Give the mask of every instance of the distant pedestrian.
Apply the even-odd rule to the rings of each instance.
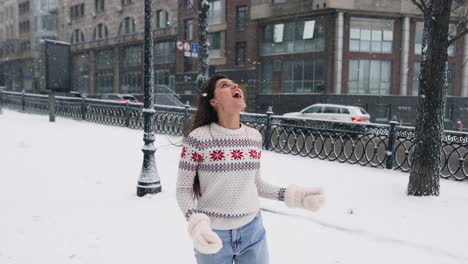
[[[324,205],[324,194],[320,188],[308,188],[291,185],[287,188],[277,187],[262,180],[260,173],[260,164],[262,145],[262,136],[258,131],[245,125],[240,122],[240,114],[246,106],[244,93],[236,83],[224,76],[216,75],[207,81],[199,98],[198,108],[190,133],[185,137],[180,158],[179,169],[176,190],[177,201],[188,221],[188,231],[194,243],[196,260],[200,264],[248,263],[257,264],[268,264],[269,260],[266,238],[259,207],[259,196],[261,197],[285,202],[288,207],[293,208],[298,207],[316,211]]]

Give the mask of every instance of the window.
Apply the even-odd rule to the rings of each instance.
[[[447,87],[448,85],[447,94],[449,96],[453,96],[454,94],[454,86],[455,70],[454,63],[448,63],[447,74]],[[415,62],[413,66],[414,66],[413,71],[413,78],[412,95],[416,97],[419,93],[419,79],[421,62]]]
[[[329,113],[334,114],[339,113],[339,109],[338,107],[330,106],[325,106],[323,112],[323,113],[327,114]]]
[[[224,32],[211,32],[213,33],[208,33],[209,51],[209,57],[212,58],[219,58],[224,57]]]
[[[142,72],[140,71],[128,71],[123,73],[123,84],[122,91],[125,93],[137,94],[141,94],[142,92]]]
[[[345,108],[340,108],[340,113],[343,114],[350,114],[349,110]],[[364,112],[363,114],[365,114]]]
[[[415,48],[414,53],[417,55],[421,55],[422,51],[422,43],[423,33],[424,23],[422,22],[418,22],[416,23],[415,42]],[[455,56],[455,43],[452,43],[448,48],[447,52],[448,56]],[[452,36],[456,35],[456,31],[455,29],[456,25],[452,24],[450,24],[449,33],[449,38],[454,37]]]
[[[283,64],[282,74],[283,80],[283,93],[324,93],[324,77],[323,60],[295,60],[293,61],[285,61]]]
[[[221,24],[225,22],[224,2],[224,0],[223,1],[219,0],[209,0],[210,7],[208,11],[208,16],[207,20],[209,25]]]
[[[114,82],[113,73],[111,72],[106,72],[104,73],[98,73],[96,77],[96,93],[99,94],[111,93],[114,91],[113,86]]]
[[[21,51],[29,51],[30,49],[30,41],[25,41],[21,42]]]
[[[394,20],[381,20],[373,19],[355,18],[351,18],[350,41],[350,51],[355,52],[392,53],[393,32],[393,28]]]
[[[57,15],[55,14],[45,14],[47,15],[42,15],[42,29],[45,30],[49,31],[53,31],[57,30]]]
[[[273,0],[273,4],[284,3],[288,2],[286,1],[288,0]]]
[[[85,8],[84,3],[80,3],[82,4],[72,5],[74,6],[70,7],[70,18],[71,20],[78,19],[84,16],[85,12]]]
[[[89,63],[88,65],[89,60],[88,56],[85,54],[79,54],[74,56],[72,60],[73,66],[73,90],[78,91],[81,93],[88,93],[89,87]]]
[[[262,63],[261,66],[260,81],[261,91],[264,93],[272,93],[273,91],[272,87],[273,75],[273,64],[271,63]]]
[[[391,74],[391,61],[369,60],[350,60],[349,69],[348,94],[360,94],[381,95],[385,95],[390,94]]]
[[[192,40],[193,38],[193,20],[191,19],[184,21],[184,36],[185,40]]]
[[[130,17],[126,17],[121,23],[119,29],[119,35],[121,35],[133,33],[135,32],[135,21],[134,19]]]
[[[140,66],[142,62],[141,51],[141,47],[139,46],[133,46],[129,47],[126,47],[124,50],[124,64],[123,62],[124,67],[135,67]]]
[[[101,23],[94,28],[93,37],[93,39],[96,40],[104,39],[108,37],[108,30],[107,26]]]
[[[20,22],[19,25],[19,33],[21,34],[25,33],[29,33],[30,31],[30,21],[28,20],[26,21]]]
[[[166,28],[169,24],[169,16],[168,12],[167,12],[163,10],[158,10],[156,13],[156,28],[160,29],[161,28]]]
[[[121,5],[124,6],[131,4],[133,1],[134,0],[121,0]]]
[[[415,62],[413,68],[413,79],[412,90],[412,94],[413,96],[417,96],[418,95],[419,85],[420,66],[422,64],[419,62]]]
[[[40,6],[41,10],[52,10],[57,8],[57,0],[41,0],[40,2]]]
[[[154,80],[155,78],[155,84],[158,85],[169,85],[169,70],[155,70],[154,75],[155,75]]]
[[[185,57],[184,55],[184,72],[188,72],[192,71],[192,58],[190,57]]]
[[[84,42],[85,40],[83,32],[79,29],[75,29],[72,34],[71,41],[72,44]]]
[[[112,69],[113,65],[113,54],[112,50],[108,49],[110,50],[101,50],[96,53],[96,69],[99,70]]]
[[[185,8],[187,9],[191,9],[193,6],[193,0],[185,0]]]
[[[154,43],[154,64],[160,64],[175,63],[176,57],[176,49],[175,42],[173,41],[161,41],[163,42],[158,42]]]
[[[113,60],[113,49],[106,49],[104,50],[100,50],[96,52],[96,76],[95,80],[96,84],[96,93],[99,94],[111,93],[114,92]]]
[[[309,113],[307,114],[316,113],[322,113],[322,106],[313,106],[309,108],[304,111],[304,113]]]
[[[245,65],[246,61],[246,42],[237,42],[236,45],[236,65]]]
[[[98,14],[104,12],[105,8],[105,1],[103,0],[95,0],[95,10],[96,14]]]
[[[24,14],[29,12],[30,10],[30,5],[29,1],[25,1],[27,2],[19,3],[18,8],[19,14],[20,16]]]
[[[238,6],[236,9],[236,28],[238,31],[242,31],[246,29],[246,25],[248,16],[248,9],[246,5],[242,6]]]
[[[313,20],[292,22],[286,23],[266,25],[262,27],[261,48],[260,46],[261,55],[268,55],[292,53],[313,52],[324,51],[325,38],[323,20],[320,18]]]
[[[141,46],[129,46],[122,49],[123,54],[122,57],[123,57],[122,70],[121,68],[122,74],[122,91],[125,93],[142,93],[142,72],[141,68],[142,60],[142,50]]]

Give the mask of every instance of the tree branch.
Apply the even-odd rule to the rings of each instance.
[[[425,4],[424,0],[419,1],[417,0],[411,0],[411,1],[414,5],[420,9],[423,14],[426,14],[427,9],[427,5]]]
[[[468,33],[468,28],[465,27],[464,30],[463,30],[456,35],[452,38],[448,40],[448,44],[449,46],[454,43],[454,42]]]

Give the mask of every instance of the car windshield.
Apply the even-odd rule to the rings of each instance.
[[[368,114],[363,108],[360,108],[361,113],[365,115]]]
[[[123,99],[128,100],[136,100],[135,97],[131,96],[122,96]]]

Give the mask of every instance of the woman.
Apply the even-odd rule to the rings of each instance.
[[[198,264],[248,263],[267,264],[269,260],[265,233],[259,208],[259,196],[285,202],[287,206],[292,208],[299,207],[315,211],[324,205],[324,196],[321,190],[316,188],[305,188],[293,185],[283,188],[272,185],[262,180],[260,174],[260,163],[262,144],[261,134],[256,130],[240,123],[240,113],[246,106],[243,92],[236,83],[224,76],[217,75],[211,78],[205,83],[191,131],[185,138],[180,159],[176,191],[177,201],[188,221],[188,231],[194,243],[195,255]]]

